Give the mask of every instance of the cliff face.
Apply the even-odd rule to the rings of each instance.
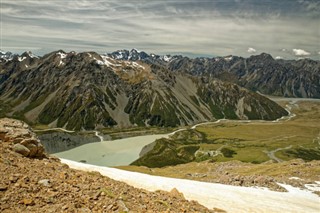
[[[68,150],[88,143],[99,142],[101,142],[99,138],[93,135],[77,133],[56,132],[52,132],[52,133],[39,134],[39,138],[44,147],[46,152],[51,154]]]
[[[264,119],[271,120],[287,114],[285,110],[270,100],[231,83],[225,83],[209,77],[203,77],[191,76],[183,72],[178,73],[167,70],[166,61],[156,63],[157,59],[153,61],[138,61],[114,59],[110,57],[92,52],[80,53],[57,51],[39,58],[33,59],[26,53],[24,57],[0,62],[0,116],[9,116],[22,119],[32,124],[44,124],[53,127],[62,127],[73,130],[91,129],[115,126],[119,127],[140,126],[176,126],[187,125],[219,118],[244,119]]]
[[[23,122],[11,119],[0,119],[0,210],[2,212],[126,212],[130,211],[137,212],[162,212],[166,211],[175,212],[214,212],[207,209],[196,202],[185,200],[182,194],[174,190],[171,192],[162,192],[164,191],[150,192],[134,188],[122,182],[118,182],[103,176],[96,172],[87,173],[71,169],[66,165],[61,163],[59,159],[48,156],[46,156],[41,145],[32,130]],[[27,154],[15,149],[15,144],[20,144],[31,151]],[[33,145],[37,144],[38,149],[35,155],[29,154],[34,150],[34,146],[30,147],[29,144]]]

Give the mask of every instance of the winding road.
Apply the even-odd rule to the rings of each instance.
[[[97,136],[100,140],[100,142],[103,142],[104,141],[104,137],[98,134],[100,133],[97,131],[93,131],[95,132],[95,136]]]
[[[292,145],[289,146],[284,148],[280,148],[270,151],[264,151],[268,156],[270,159],[274,160],[279,163],[282,162],[283,162],[283,160],[275,156],[275,153],[279,151],[292,148]]]
[[[36,129],[33,131],[37,132],[43,132],[53,130],[58,130],[63,131],[69,133],[73,133],[76,131],[69,130],[62,128],[51,128],[47,129],[36,130]]]

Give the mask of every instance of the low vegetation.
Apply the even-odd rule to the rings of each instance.
[[[147,153],[142,157],[132,164],[150,167],[160,167],[179,164],[194,161],[200,162],[206,160],[213,162],[223,162],[233,160],[258,164],[271,160],[278,162],[300,158],[306,161],[320,160],[320,102],[314,102],[308,101],[304,102],[300,101],[292,106],[292,112],[297,115],[288,121],[273,122],[255,121],[251,122],[229,121],[207,125],[198,126],[197,128],[179,132],[169,139],[162,139],[158,140],[154,149]],[[282,105],[287,104],[283,102]]]

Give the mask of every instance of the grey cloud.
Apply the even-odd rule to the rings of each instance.
[[[235,1],[229,0],[204,1],[160,0],[153,1],[141,0],[130,1],[126,0],[113,1],[109,0],[72,0],[66,1],[54,0],[25,0],[23,5],[21,0],[2,0],[3,27],[2,31],[3,49],[8,50],[18,50],[25,51],[24,47],[32,47],[41,51],[61,49],[80,51],[91,50],[101,52],[112,51],[124,48],[138,48],[149,52],[160,53],[185,53],[189,55],[210,55],[214,56],[233,55],[249,56],[248,48],[253,46],[260,51],[287,58],[292,58],[293,54],[289,51],[280,51],[284,49],[292,50],[298,47],[309,50],[311,57],[319,59],[319,21],[310,16],[303,16],[308,12],[305,3],[288,0],[279,1],[275,0],[262,1],[252,0]]]

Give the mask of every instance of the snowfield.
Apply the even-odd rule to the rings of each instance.
[[[67,164],[72,168],[87,171],[95,171],[99,172],[103,175],[118,181],[122,181],[137,188],[141,188],[146,190],[153,191],[159,190],[170,191],[174,188],[183,193],[186,199],[196,201],[210,209],[216,207],[231,212],[264,212],[268,213],[273,212],[293,212],[306,212],[311,213],[313,212],[320,213],[320,197],[306,190],[302,190],[285,184],[278,184],[280,185],[288,190],[288,192],[275,192],[264,188],[244,187],[234,186],[181,179],[179,179],[155,176],[134,172],[132,172],[111,168],[80,163],[64,159],[61,159],[61,162]]]

